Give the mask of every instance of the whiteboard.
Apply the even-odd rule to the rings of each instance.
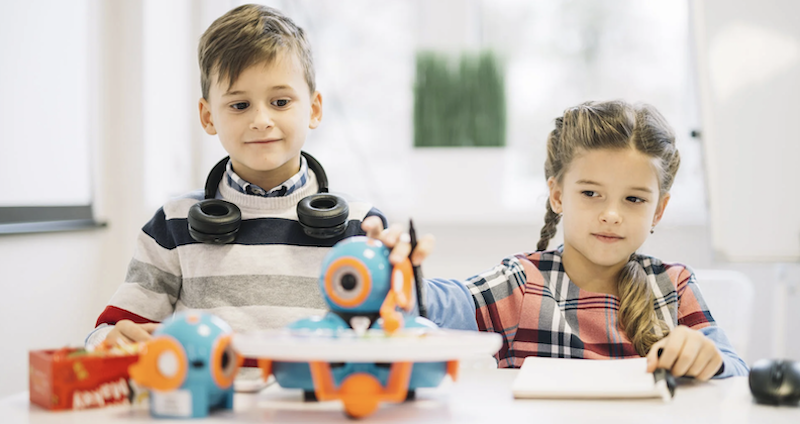
[[[698,0],[692,2],[693,33],[709,201],[709,211],[712,245],[719,258],[734,261],[800,261],[800,124],[800,14],[800,2],[793,0]]]

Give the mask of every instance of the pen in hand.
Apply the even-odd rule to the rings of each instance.
[[[412,266],[416,289],[416,293],[419,315],[424,318],[427,318],[427,312],[423,278],[420,267],[419,265],[414,265],[412,261]],[[409,261],[411,257],[417,245],[417,240],[415,230],[413,224],[413,220],[409,219],[409,233],[411,246],[411,250],[409,254]]]

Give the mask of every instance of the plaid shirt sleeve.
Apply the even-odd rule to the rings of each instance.
[[[734,350],[723,331],[716,324],[702,296],[694,273],[683,265],[671,267],[667,270],[675,283],[678,296],[678,323],[699,331],[712,340],[722,355],[723,361],[722,372],[713,378],[725,378],[733,376],[746,376],[749,371],[746,363]]]
[[[502,263],[487,271],[468,279],[467,287],[475,303],[477,324],[480,331],[489,331],[499,333],[503,338],[503,345],[498,353],[500,357],[504,357],[516,333],[519,323],[526,280],[526,274],[520,261],[517,257],[510,257],[503,260]]]
[[[680,266],[675,279],[678,298],[678,325],[684,325],[698,331],[703,328],[716,325],[716,324],[701,294],[697,284],[696,278],[693,272],[684,266]]]

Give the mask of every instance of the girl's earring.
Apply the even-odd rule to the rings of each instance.
[[[653,234],[654,232],[654,227],[655,229],[654,225],[652,228],[651,226],[651,230],[650,233]]]

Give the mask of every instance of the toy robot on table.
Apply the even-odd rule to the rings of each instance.
[[[494,334],[439,329],[431,320],[410,314],[414,307],[412,266],[408,260],[393,268],[389,261],[389,250],[379,241],[365,237],[352,237],[337,243],[324,259],[319,283],[322,294],[330,309],[324,316],[298,320],[282,330],[237,334],[232,342],[239,352],[249,357],[257,357],[266,379],[271,373],[282,388],[302,389],[307,400],[342,400],[346,415],[357,418],[366,416],[375,411],[381,402],[400,402],[414,397],[416,389],[437,387],[448,373],[455,380],[458,367],[457,358],[471,354],[493,354],[500,348],[500,337]]]
[[[153,338],[145,344],[138,361],[129,368],[130,377],[139,385],[150,390],[150,411],[152,416],[167,418],[191,418],[206,417],[212,409],[233,409],[233,381],[244,359],[233,350],[231,343],[232,328],[218,317],[206,313],[193,311],[178,313],[168,319],[153,333]]]

